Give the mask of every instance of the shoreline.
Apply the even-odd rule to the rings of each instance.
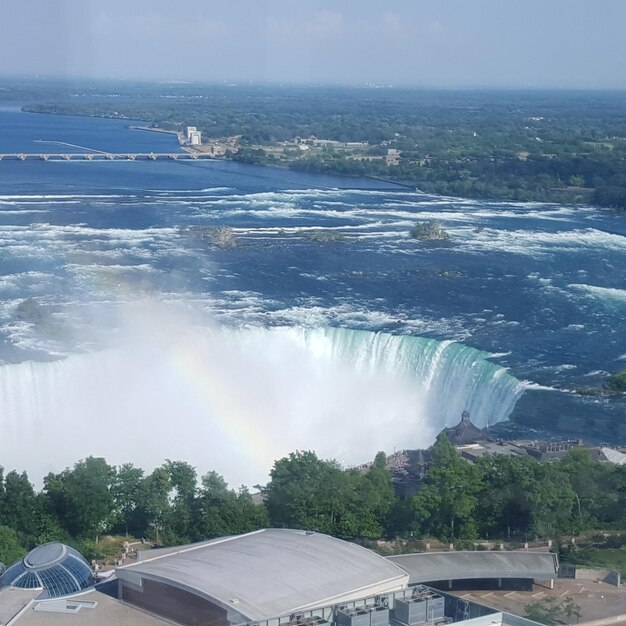
[[[377,180],[391,185],[414,189],[416,193],[423,193],[438,196],[489,202],[519,203],[534,202],[545,204],[558,204],[563,206],[586,207],[618,213],[624,213],[624,209],[587,202],[575,202],[562,198],[562,193],[556,193],[546,198],[545,195],[522,200],[514,198],[506,194],[499,195],[487,194],[466,194],[462,195],[448,192],[440,188],[436,183],[430,189],[422,190],[418,180],[414,184],[404,180],[396,180],[363,174],[352,174],[330,168],[326,170],[311,170],[292,166],[297,160],[279,164],[275,163],[266,163],[259,159],[239,159],[227,156],[215,157],[217,158],[230,161],[281,169],[288,169],[296,172],[300,171],[310,174]],[[22,105],[19,110],[26,113],[39,113],[49,115],[61,115],[69,117],[77,117],[99,119],[112,119],[116,120],[142,122],[149,124],[153,122],[128,117],[122,114],[117,115],[95,114],[76,112],[67,113],[62,111],[40,110],[30,110],[27,105]],[[181,133],[177,131],[141,125],[128,125],[129,129],[176,135],[181,146]]]

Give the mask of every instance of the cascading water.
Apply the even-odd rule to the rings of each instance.
[[[442,428],[457,420],[463,410],[470,410],[474,423],[482,427],[494,424],[507,418],[524,389],[522,383],[507,373],[505,369],[488,361],[489,354],[453,341],[441,341],[419,337],[336,328],[301,330],[304,343],[313,354],[321,354],[331,361],[352,364],[357,371],[373,375],[382,371],[390,375],[408,378],[423,391],[426,402],[424,409],[429,421],[437,428]]]
[[[322,457],[334,457],[346,464],[366,462],[380,449],[427,447],[442,427],[456,423],[466,407],[477,425],[484,426],[506,418],[523,392],[523,384],[487,359],[488,354],[455,342],[335,328],[214,328],[188,326],[174,333],[170,327],[126,342],[124,347],[71,357],[53,362],[28,362],[0,367],[0,463],[8,468],[26,469],[37,482],[47,471],[58,471],[89,454],[106,457],[110,463],[132,462],[149,470],[166,458],[187,460],[202,473],[215,468],[232,484],[264,482],[274,460],[296,449],[315,449]]]

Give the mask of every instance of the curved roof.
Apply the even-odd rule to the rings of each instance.
[[[56,597],[73,594],[93,585],[95,583],[90,566],[80,553],[68,546],[57,542],[51,542],[36,547],[20,560],[15,563],[4,572],[0,578],[0,587],[11,587],[25,589],[43,589],[43,597]]]
[[[228,610],[244,617],[243,621],[267,619],[305,609],[405,588],[409,577],[401,568],[370,550],[323,534],[287,529],[266,529],[243,535],[218,539],[177,549],[160,552],[156,556],[116,569],[117,578],[137,584],[141,578],[162,582],[204,597]]]
[[[525,578],[552,579],[557,577],[558,559],[555,554],[547,552],[509,551],[455,551],[450,552],[431,552],[393,556],[388,559],[403,568],[410,576],[410,584],[447,580],[498,578]]]

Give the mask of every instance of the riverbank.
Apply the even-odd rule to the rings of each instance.
[[[88,102],[59,97],[58,103],[38,102],[24,106],[27,111],[146,121],[146,126],[162,125],[180,131],[187,125],[196,126],[211,143],[240,134],[239,148],[247,156],[236,160],[267,165],[280,164],[299,171],[338,175],[368,176],[407,184],[430,194],[495,201],[544,202],[626,209],[626,185],[621,174],[626,166],[626,126],[623,101],[611,93],[575,94],[571,93],[419,91],[398,89],[365,92],[349,88],[310,88],[304,89],[252,86],[226,89],[218,86],[143,87],[140,95],[120,84],[116,103],[92,96]]]

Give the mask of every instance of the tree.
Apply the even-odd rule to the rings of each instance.
[[[169,497],[171,489],[171,478],[169,472],[163,467],[159,467],[141,481],[139,492],[138,507],[142,516],[143,525],[143,529],[150,527],[154,528],[157,544],[161,538],[159,532],[165,528],[165,522],[170,509],[170,501]]]
[[[26,550],[20,542],[15,529],[9,527],[4,525],[0,525],[0,561],[8,566],[21,557],[26,553]]]
[[[575,531],[581,532],[587,528],[595,528],[599,524],[614,522],[613,515],[617,502],[617,495],[611,488],[611,478],[615,471],[615,465],[594,461],[588,451],[583,448],[573,448],[561,462],[559,466],[566,475],[573,491],[575,501],[573,515]]]
[[[183,461],[172,461],[168,459],[162,468],[169,473],[171,487],[173,494],[171,501],[171,507],[167,517],[167,525],[172,533],[178,537],[180,541],[189,541],[197,484],[197,476],[195,468]]]
[[[386,467],[386,456],[385,452],[379,452],[376,456],[373,464],[365,474],[356,472],[357,481],[355,509],[361,513],[356,515],[359,519],[358,536],[370,538],[377,538],[385,534],[389,523],[389,517],[396,501],[396,498],[390,474]]]
[[[270,475],[271,479],[265,489],[266,503],[271,524],[277,526],[315,530],[337,535],[340,526],[343,533],[350,533],[349,528],[353,528],[344,514],[347,504],[346,490],[351,481],[336,462],[320,460],[313,451],[299,451],[275,462]]]
[[[562,606],[562,612],[568,620],[575,615],[577,624],[581,616],[581,606],[575,603],[571,597],[567,596]]]
[[[210,472],[202,477],[194,514],[195,533],[200,538],[209,538],[227,534],[229,529],[229,522],[227,518],[232,518],[235,498],[233,493],[229,490],[226,482],[223,477],[215,472]]]
[[[481,487],[480,476],[475,466],[460,457],[444,433],[440,433],[432,449],[432,463],[425,480],[414,500],[414,507],[416,520],[422,532],[452,541],[458,538],[470,539],[476,537],[477,523],[475,515],[478,494]]]
[[[36,495],[26,473],[19,474],[15,471],[10,471],[4,480],[4,492],[0,501],[0,523],[16,530],[23,536],[29,537],[34,534],[37,509],[37,500]]]
[[[73,469],[67,469],[58,475],[50,474],[44,479],[44,489],[51,503],[54,511],[61,525],[73,536],[97,535],[111,526],[114,520],[114,507],[113,490],[116,474],[115,468],[107,464],[104,458],[89,457],[73,465]]]
[[[127,536],[129,531],[129,526],[134,530],[138,530],[136,527],[137,520],[135,515],[139,501],[141,482],[145,472],[140,468],[136,468],[132,464],[128,463],[119,467],[113,487],[112,491],[114,496],[115,506],[119,520]]]
[[[569,481],[568,475],[562,470],[559,464],[545,463],[538,463],[534,466],[535,472],[535,480],[528,495],[531,506],[531,528],[535,535],[543,537],[570,532],[573,528],[572,519],[572,512],[576,497]]]
[[[255,505],[248,491],[243,487],[237,492],[228,488],[227,484],[221,476],[215,472],[210,472],[201,478],[201,484],[195,504],[194,519],[194,531],[196,539],[204,539],[222,535],[241,534],[269,526],[266,509],[263,505]]]
[[[568,595],[560,605],[555,597],[549,596],[537,602],[531,603],[525,607],[525,617],[544,624],[551,625],[562,623],[563,618],[571,618],[573,615],[579,618],[581,614],[579,606]]]
[[[477,509],[477,516],[481,535],[506,536],[509,540],[512,532],[527,532],[531,524],[531,504],[527,495],[534,489],[535,478],[534,471],[537,461],[529,457],[518,458],[501,455],[487,455],[477,461],[476,466],[481,475],[482,486]]]

